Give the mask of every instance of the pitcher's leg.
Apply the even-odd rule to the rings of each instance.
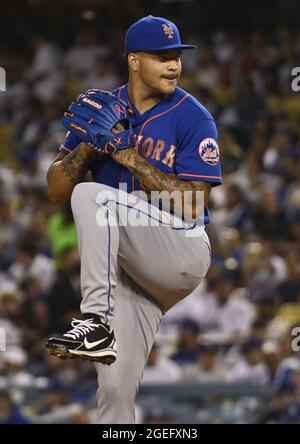
[[[100,313],[104,322],[111,321],[114,301],[113,293],[117,282],[116,276],[117,260],[132,279],[149,294],[155,297],[160,296],[162,306],[169,308],[196,288],[207,272],[210,261],[210,255],[204,230],[197,237],[189,237],[185,233],[197,232],[198,228],[187,230],[183,228],[175,229],[166,222],[160,223],[153,226],[151,222],[161,220],[162,212],[138,197],[133,203],[129,200],[133,197],[122,191],[99,184],[89,183],[77,185],[73,191],[72,200],[72,206],[78,232],[81,255],[81,268],[83,301],[81,309],[83,313],[89,312]],[[146,226],[137,225],[135,217],[141,215]],[[97,213],[100,217],[102,224],[96,223]],[[124,214],[128,216],[124,222]],[[184,225],[181,219],[178,223]]]
[[[113,333],[106,325],[112,320],[114,301],[114,294],[117,283],[117,271],[119,263],[134,282],[166,310],[188,294],[198,285],[206,273],[210,258],[207,243],[201,238],[194,239],[185,236],[185,228],[176,230],[169,226],[140,226],[123,223],[121,208],[125,210],[125,216],[129,210],[148,218],[149,205],[144,201],[137,200],[133,205],[124,204],[123,197],[127,198],[126,193],[100,184],[92,183],[82,183],[75,187],[72,197],[72,208],[78,232],[81,257],[83,302],[81,307],[85,320],[75,326],[61,337],[50,339],[49,345],[60,354],[62,346],[69,353],[86,358],[97,358],[98,362],[111,363],[116,357],[116,348]],[[159,220],[160,212],[156,207],[155,219]]]
[[[110,324],[114,305],[114,293],[117,283],[116,273],[117,265],[117,257],[119,245],[119,230],[116,220],[116,203],[111,200],[109,205],[101,205],[107,202],[107,196],[100,184],[90,183],[83,183],[77,185],[74,189],[71,201],[73,214],[77,230],[79,249],[81,260],[81,288],[82,294],[81,313],[93,313],[99,315],[103,323]],[[103,195],[99,197],[99,193]]]
[[[115,313],[112,323],[118,345],[118,355],[114,364],[108,368],[102,365],[96,364],[98,376],[99,388],[97,396],[98,400],[98,408],[99,424],[113,424],[120,423],[127,424],[134,423],[134,414],[135,398],[146,362],[163,314],[159,308],[143,296],[144,292],[123,272],[122,273],[116,293]]]
[[[162,306],[166,310],[193,291],[205,276],[209,268],[211,257],[208,238],[205,232],[196,238],[186,237],[184,231],[176,231],[169,227],[133,227],[120,227],[120,233],[126,230],[126,235],[120,234],[119,263],[129,276]]]
[[[81,286],[83,298],[81,308],[83,319],[74,319],[71,324],[72,328],[63,334],[54,336],[47,340],[46,347],[50,353],[61,358],[77,358],[100,362],[109,365],[116,360],[117,348],[114,332],[110,327],[114,306],[114,293],[117,283],[117,258],[119,246],[119,230],[116,221],[116,204],[113,193],[100,184],[92,183],[81,183],[74,188],[71,201],[73,213],[76,224],[79,242],[79,248],[81,259]]]

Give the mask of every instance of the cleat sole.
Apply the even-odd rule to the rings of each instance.
[[[115,362],[116,358],[116,350],[107,350],[102,352],[98,352],[98,356],[92,354],[85,354],[84,352],[74,351],[69,350],[67,347],[61,344],[55,344],[46,344],[46,348],[49,354],[57,357],[63,360],[69,359],[86,360],[93,362],[98,362],[104,365],[110,365]]]

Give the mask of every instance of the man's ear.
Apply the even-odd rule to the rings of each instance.
[[[139,59],[137,54],[135,53],[129,53],[127,57],[128,61],[128,66],[135,72],[137,72],[139,67]]]

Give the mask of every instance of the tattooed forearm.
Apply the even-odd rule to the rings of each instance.
[[[196,197],[196,192],[201,190],[204,194],[204,204],[207,204],[211,188],[211,184],[207,182],[181,180],[176,175],[168,175],[149,163],[147,160],[142,157],[132,148],[124,150],[118,152],[113,156],[116,162],[128,168],[128,169],[134,176],[145,190],[150,191],[166,191],[169,193],[176,191],[182,192],[182,198],[184,201],[184,192],[188,191],[192,192],[191,212],[194,215],[197,210],[195,207]]]
[[[88,156],[86,152],[82,149],[76,149],[70,153],[61,161],[61,165],[64,172],[74,186],[78,183],[82,182],[87,172],[87,165],[90,160],[90,156]]]
[[[76,184],[83,182],[86,176],[89,161],[95,157],[96,153],[92,148],[85,144],[81,144],[72,152],[65,156],[61,152],[51,165],[47,173],[48,191],[48,195],[51,201],[57,203],[63,202],[69,199]]]

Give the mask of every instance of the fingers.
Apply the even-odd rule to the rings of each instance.
[[[117,133],[125,131],[125,129],[121,123],[117,123],[112,130],[113,135],[114,134],[118,134]]]

